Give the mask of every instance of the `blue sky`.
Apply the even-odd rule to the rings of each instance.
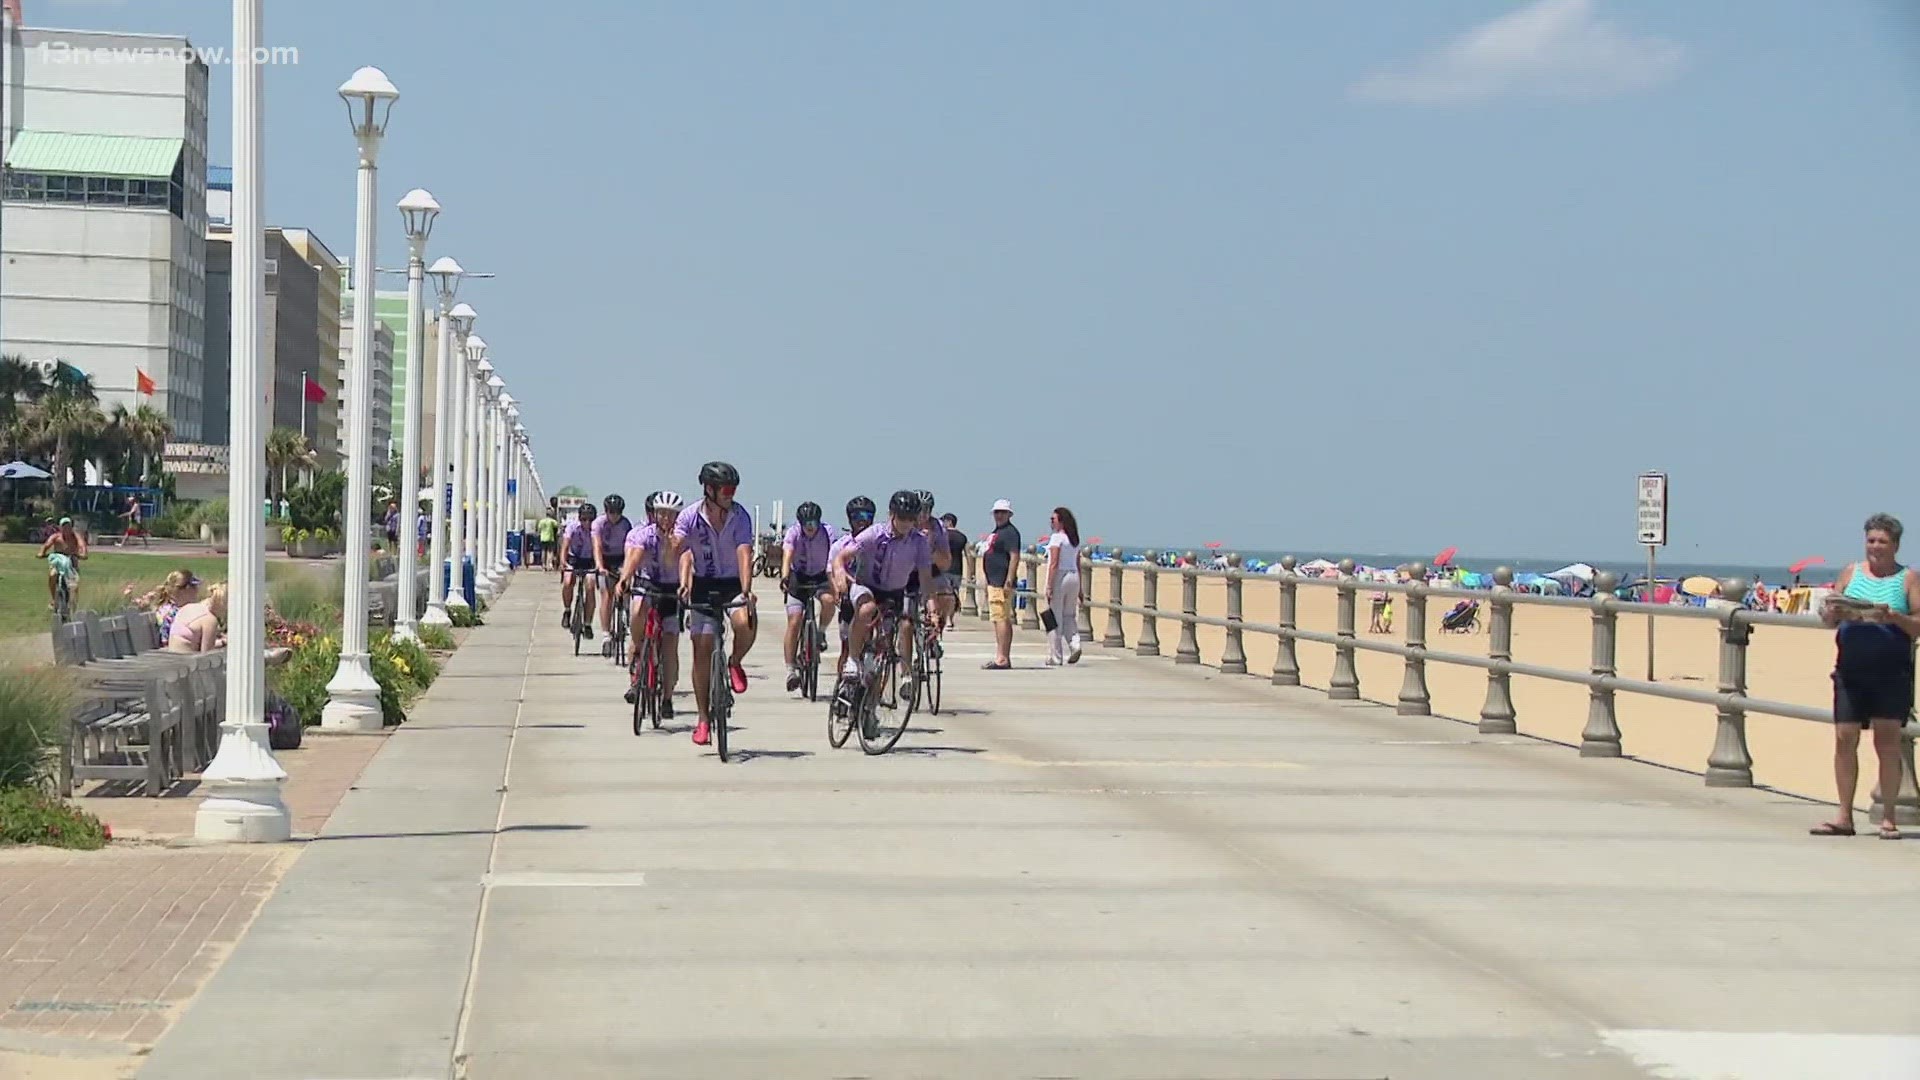
[[[268,218],[351,248],[353,150],[335,87],[362,63],[382,66],[402,91],[382,159],[382,263],[402,258],[394,199],[424,185],[447,207],[433,250],[501,276],[466,293],[533,434],[549,488],[688,490],[700,461],[723,456],[742,468],[746,502],[821,500],[926,485],[976,531],[992,498],[1011,497],[1031,531],[1055,502],[1074,506],[1087,532],[1110,538],[1372,552],[1434,548],[1632,558],[1634,474],[1651,467],[1673,474],[1673,559],[1778,562],[1814,552],[1846,558],[1872,510],[1920,520],[1906,459],[1920,275],[1920,20],[1896,2],[1783,0],[1301,3],[551,3],[268,0],[266,39],[301,55],[268,75]],[[216,0],[26,0],[27,23],[186,33],[202,46],[230,40],[229,6]],[[214,157],[229,145],[225,69],[215,71]]]

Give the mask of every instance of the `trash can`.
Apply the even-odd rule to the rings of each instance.
[[[460,592],[470,608],[476,608],[474,566],[471,559],[462,557],[463,581]],[[451,559],[443,565],[442,586],[451,596],[450,576],[451,572]]]
[[[518,530],[507,533],[507,549],[506,556],[508,564],[511,568],[517,569],[521,562],[522,540],[522,533]]]

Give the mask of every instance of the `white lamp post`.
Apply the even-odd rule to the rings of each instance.
[[[514,495],[510,502],[511,521],[520,528],[522,537],[519,549],[521,556],[521,568],[525,566],[527,510],[526,476],[522,461],[522,429],[518,422],[519,413],[517,402],[509,406],[508,412],[509,430],[508,434],[509,480],[514,488]]]
[[[453,491],[449,513],[448,531],[449,585],[445,605],[451,612],[469,610],[469,603],[465,595],[463,564],[466,547],[467,502],[471,493],[469,474],[470,460],[466,419],[467,402],[471,395],[467,354],[477,346],[484,351],[484,342],[471,329],[476,316],[470,305],[463,303],[454,306],[450,317],[456,339],[443,375],[450,387],[450,409],[445,421],[449,426],[450,452],[453,467],[452,478]]]
[[[428,607],[421,620],[424,624],[451,626],[451,619],[447,612],[447,576],[444,569],[447,552],[447,494],[451,466],[449,429],[453,422],[450,402],[453,386],[453,376],[449,369],[452,305],[464,270],[450,257],[442,257],[434,262],[428,272],[435,284],[437,333],[434,367],[436,374],[436,413],[433,482],[431,489]]]
[[[359,148],[356,246],[353,265],[354,341],[347,386],[348,434],[344,593],[340,664],[327,687],[330,698],[321,715],[324,729],[378,732],[382,727],[378,684],[371,673],[367,649],[367,601],[371,479],[371,409],[373,353],[375,336],[374,275],[376,222],[373,208],[377,195],[376,154],[398,93],[385,75],[376,68],[362,67],[338,91],[346,103]]]
[[[473,561],[476,599],[491,601],[492,597],[479,563],[480,541],[480,503],[482,498],[480,421],[486,379],[492,372],[492,366],[486,358],[490,348],[476,335],[469,339],[467,353],[471,366],[470,380],[465,389],[468,406],[464,420],[468,444],[468,465],[465,482],[469,508],[464,546],[466,557]]]
[[[490,497],[492,501],[489,561],[494,580],[494,590],[496,594],[504,587],[508,568],[504,557],[506,509],[505,449],[504,427],[505,411],[512,399],[505,391],[504,382],[497,374],[488,379],[493,402],[488,441],[491,478]]]
[[[196,812],[195,837],[212,842],[280,842],[291,837],[291,818],[279,791],[287,776],[272,755],[265,721],[264,520],[252,510],[265,499],[266,382],[264,375],[265,234],[263,224],[263,76],[260,57],[262,0],[234,0],[233,7],[233,283],[230,319],[230,398],[231,404],[229,506],[237,509],[230,523],[226,688],[227,710],[217,754],[201,776],[208,794]]]
[[[476,516],[472,530],[474,545],[476,592],[483,593],[490,604],[496,595],[498,582],[488,553],[495,500],[494,489],[495,483],[491,433],[495,397],[498,392],[493,384],[496,378],[489,360],[483,359],[476,367],[476,385],[478,393],[474,418],[476,458]]]
[[[500,401],[500,415],[496,427],[496,456],[500,466],[502,500],[498,523],[496,549],[500,574],[503,581],[510,577],[514,566],[507,557],[508,537],[514,530],[517,517],[517,485],[514,478],[511,449],[510,417],[516,414],[513,395],[503,392]]]
[[[403,447],[400,506],[402,517],[398,557],[399,574],[397,584],[398,610],[394,637],[407,640],[418,640],[416,629],[416,517],[419,511],[420,431],[422,408],[424,314],[422,301],[425,247],[440,206],[426,190],[414,188],[399,203],[409,244],[408,275],[406,409]]]

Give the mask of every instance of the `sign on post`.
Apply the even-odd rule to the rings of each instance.
[[[1651,472],[1640,474],[1638,481],[1637,518],[1637,540],[1639,544],[1649,546],[1665,546],[1668,541],[1667,512],[1668,508],[1668,478],[1666,473]]]

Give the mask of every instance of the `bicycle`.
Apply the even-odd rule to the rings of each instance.
[[[636,641],[632,667],[634,674],[633,732],[637,736],[642,734],[647,721],[655,731],[661,727],[664,697],[660,676],[660,660],[663,637],[663,625],[657,606],[660,598],[673,595],[671,591],[644,581],[637,581],[633,584],[647,594],[650,600],[640,637]]]
[[[733,705],[727,636],[732,611],[745,606],[745,598],[736,598],[723,606],[705,605],[686,600],[682,605],[688,611],[705,615],[717,622],[710,659],[708,709],[709,727],[718,758],[723,763],[728,762],[727,723]]]
[[[924,690],[924,700],[931,715],[939,715],[943,675],[940,636],[931,617],[922,617],[917,622],[917,647],[913,661],[912,673],[915,680]]]
[[[574,594],[570,617],[574,654],[577,658],[581,653],[581,642],[589,626],[590,620],[586,610],[591,589],[598,588],[598,573],[592,570],[569,571],[573,576]]]
[[[611,602],[615,605],[609,620],[609,636],[610,658],[615,665],[628,667],[627,641],[630,629],[630,592],[623,588],[615,588]]]
[[[919,700],[911,676],[905,693],[901,694],[900,673],[903,659],[899,651],[899,632],[902,618],[917,618],[917,604],[908,599],[904,615],[896,604],[881,602],[879,617],[868,639],[865,655],[858,659],[862,673],[851,684],[844,672],[839,676],[829,714],[829,742],[835,749],[844,745],[850,733],[857,731],[862,750],[870,756],[889,752],[902,736]]]
[[[70,555],[68,565],[56,571],[53,614],[56,627],[72,620],[72,581],[74,572]]]
[[[803,617],[795,660],[801,676],[800,691],[807,702],[817,702],[821,657],[826,639],[818,620],[818,592],[828,588],[822,585],[802,599]],[[783,592],[791,596],[791,590],[783,586]]]

